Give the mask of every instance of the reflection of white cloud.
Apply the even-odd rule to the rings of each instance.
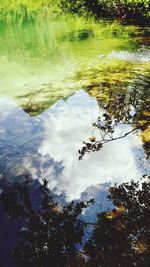
[[[139,140],[135,135],[131,135],[123,139],[105,145],[100,152],[91,153],[85,156],[82,161],[78,161],[78,149],[81,148],[81,141],[86,139],[91,132],[91,122],[98,116],[98,107],[96,101],[82,91],[80,91],[71,97],[65,102],[61,101],[53,107],[50,112],[44,114],[41,118],[43,121],[44,135],[44,139],[39,149],[39,151],[43,156],[48,154],[57,162],[63,162],[64,169],[59,174],[57,178],[57,185],[58,191],[65,190],[70,198],[76,198],[80,196],[80,193],[84,191],[88,187],[100,183],[112,181],[113,182],[120,182],[125,181],[128,179],[139,177],[139,172],[135,162],[135,158],[133,150],[134,146],[139,146]],[[56,180],[56,176],[50,178],[50,186],[52,189],[52,181]]]
[[[81,193],[88,187],[107,182],[120,182],[128,180],[132,178],[138,178],[140,174],[137,165],[136,159],[142,151],[140,141],[136,135],[130,135],[123,139],[104,145],[101,151],[85,155],[82,161],[78,161],[78,150],[82,145],[82,141],[87,139],[91,135],[92,129],[91,122],[95,121],[100,112],[95,98],[92,98],[81,90],[65,101],[59,101],[50,109],[35,118],[32,118],[10,101],[0,100],[0,110],[1,114],[0,119],[0,171],[12,180],[13,177],[20,176],[27,172],[31,172],[33,179],[48,178],[50,188],[56,188],[57,192],[65,191],[70,199],[79,198]],[[124,129],[119,127],[116,134],[119,135]],[[124,130],[128,131],[128,128]]]

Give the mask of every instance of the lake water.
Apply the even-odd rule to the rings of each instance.
[[[101,151],[86,154],[82,160],[78,160],[79,155],[78,151],[82,146],[82,142],[94,134],[92,124],[104,110],[104,104],[110,103],[110,93],[112,89],[114,103],[117,95],[123,94],[126,98],[127,106],[121,108],[126,113],[126,107],[130,107],[130,111],[141,113],[147,121],[149,117],[148,108],[150,61],[150,53],[148,39],[143,30],[133,26],[124,26],[114,22],[97,22],[76,17],[62,16],[51,17],[45,10],[37,13],[1,13],[0,20],[0,169],[1,177],[5,177],[11,182],[29,173],[33,179],[48,178],[49,186],[58,196],[62,193],[66,194],[67,199],[79,199],[85,191],[87,198],[94,196],[101,184],[106,184],[127,181],[140,178],[142,174],[149,173],[148,156],[148,149],[144,149],[144,142],[149,145],[149,130],[148,125],[143,133],[134,132],[124,138],[105,144]],[[115,136],[120,136],[131,130],[133,125],[126,122],[117,125],[115,129]],[[136,104],[128,100],[136,87]],[[137,80],[142,75],[144,84],[136,86]],[[97,141],[100,137],[98,130],[95,134]],[[119,108],[116,101],[116,110]]]

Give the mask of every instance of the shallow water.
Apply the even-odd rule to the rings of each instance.
[[[86,140],[92,133],[91,122],[95,121],[102,111],[97,95],[104,95],[100,90],[100,82],[105,82],[106,76],[117,74],[111,81],[115,87],[117,81],[122,82],[126,79],[131,80],[130,73],[134,68],[134,76],[142,71],[147,73],[149,66],[150,55],[148,46],[141,45],[142,31],[132,26],[122,26],[117,23],[87,21],[81,18],[72,18],[63,16],[52,18],[42,10],[35,14],[26,14],[26,16],[14,15],[1,16],[0,27],[0,114],[0,165],[1,175],[12,181],[17,178],[21,179],[24,174],[29,173],[33,179],[47,178],[49,182],[49,187],[58,194],[64,192],[69,200],[80,198],[84,191],[89,198],[100,184],[128,181],[133,178],[139,179],[142,174],[149,171],[145,153],[139,136],[135,133],[116,141],[105,145],[101,151],[86,155],[82,161],[78,161],[78,150],[82,145],[82,141]],[[115,131],[116,136],[128,132],[132,126],[125,124],[117,127]],[[98,93],[94,91],[93,77],[95,73],[101,81],[98,80]],[[98,132],[95,138],[99,138]],[[101,70],[99,75],[99,65]]]
[[[97,23],[91,20],[87,21],[81,18],[72,18],[63,16],[55,18],[50,17],[47,13],[41,12],[37,14],[30,14],[22,17],[18,15],[8,16],[1,16],[0,33],[0,75],[1,83],[0,94],[16,98],[19,104],[28,103],[31,97],[37,103],[41,103],[46,108],[62,97],[71,95],[78,87],[73,80],[74,75],[79,71],[94,66],[101,61],[105,63],[106,56],[110,54],[114,50],[118,52],[125,50],[132,52],[137,48],[138,29],[131,26],[123,27],[116,23],[107,23],[105,22]]]

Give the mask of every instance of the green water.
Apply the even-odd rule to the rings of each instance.
[[[44,10],[28,13],[26,9],[23,9],[18,12],[1,12],[0,19],[0,82],[1,80],[0,93],[1,96],[7,96],[16,100],[20,105],[24,106],[35,102],[38,107],[36,111],[39,113],[52,105],[59,99],[69,96],[83,85],[83,81],[88,80],[88,77],[81,78],[89,70],[100,64],[101,68],[105,70],[110,61],[106,57],[113,51],[119,52],[124,51],[134,52],[138,47],[138,43],[140,32],[138,28],[131,26],[122,26],[117,23],[103,22],[96,22],[91,19],[87,20],[82,18],[66,16],[52,16]],[[113,61],[116,67],[116,60],[110,60],[113,67]],[[75,77],[80,73],[80,79]]]
[[[0,13],[0,150],[0,177],[5,176],[11,180],[19,178],[28,173],[35,179],[47,178],[51,189],[57,189],[59,194],[63,189],[70,199],[79,198],[81,193],[90,186],[106,182],[118,182],[133,178],[138,179],[142,173],[147,173],[146,157],[150,154],[149,147],[149,120],[150,116],[149,109],[149,92],[150,52],[148,43],[149,37],[144,34],[146,30],[133,26],[121,25],[116,22],[101,21],[97,22],[92,19],[86,19],[59,13],[52,13],[46,8],[32,8],[33,1],[30,1],[31,5],[29,9],[24,6],[3,9]],[[105,110],[113,121],[118,121],[113,134],[118,137],[124,135],[126,136],[115,142],[110,142],[103,147],[101,151],[87,154],[82,161],[78,161],[80,150],[84,140],[90,140],[90,135],[95,135],[97,141],[104,137],[105,132],[96,132],[91,125]],[[140,133],[126,134],[134,127],[138,127],[139,123],[143,126]]]

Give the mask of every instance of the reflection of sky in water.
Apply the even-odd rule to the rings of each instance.
[[[65,191],[70,199],[79,198],[81,193],[92,186],[95,186],[101,183],[112,182],[121,182],[140,177],[141,171],[138,165],[138,156],[144,154],[139,138],[134,133],[125,138],[105,145],[101,151],[85,155],[82,161],[78,161],[78,150],[82,145],[82,141],[87,139],[91,134],[92,128],[91,124],[97,117],[99,113],[99,109],[96,100],[81,90],[64,101],[58,101],[53,107],[36,117],[31,117],[13,103],[7,99],[0,100],[0,110],[1,114],[0,121],[0,161],[1,175],[5,175],[11,179],[17,176],[21,177],[21,175],[27,172],[31,173],[33,178],[41,178],[46,177],[49,182],[49,187],[57,193]],[[126,126],[125,129],[119,128],[116,130],[118,135],[124,131],[129,130]]]

